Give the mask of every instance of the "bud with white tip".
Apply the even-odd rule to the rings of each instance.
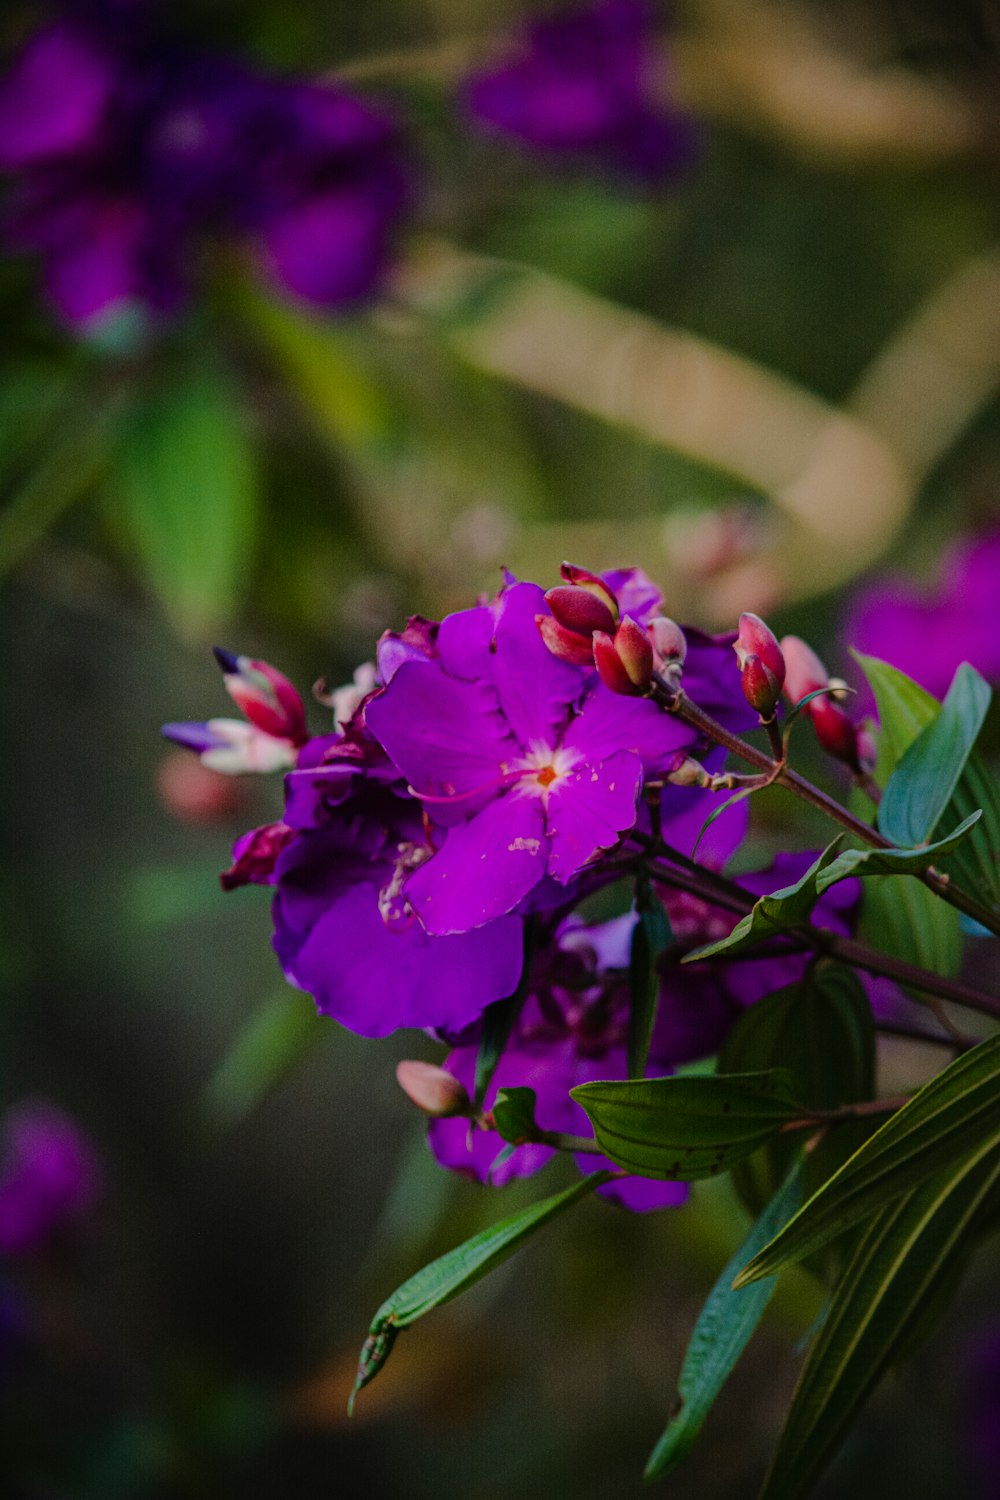
[[[434,1118],[461,1116],[471,1116],[473,1109],[467,1090],[461,1082],[441,1067],[418,1060],[403,1060],[397,1065],[396,1078],[407,1097],[424,1113]]]

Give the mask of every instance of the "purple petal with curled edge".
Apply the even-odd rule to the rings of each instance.
[[[622,834],[635,825],[637,800],[642,778],[641,767],[637,757],[628,752],[618,752],[602,762],[583,762],[553,784],[550,790],[546,822],[550,837],[549,873],[564,884],[601,852],[613,848]]]
[[[450,828],[441,847],[426,864],[419,867],[406,883],[406,893],[428,932],[439,935],[466,932],[511,911],[544,875],[549,848],[541,799],[535,795],[515,792],[491,802],[466,823]]]

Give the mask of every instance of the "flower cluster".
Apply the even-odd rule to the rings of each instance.
[[[85,6],[64,4],[64,15],[31,37],[0,88],[0,169],[16,179],[3,226],[10,245],[41,255],[49,299],[70,324],[91,325],[127,308],[169,314],[184,301],[200,244],[206,236],[253,241],[266,269],[283,288],[309,301],[333,308],[367,295],[382,273],[411,188],[395,121],[332,84],[268,79],[229,57],[198,52],[154,34],[143,6],[93,0]]]
[[[417,1027],[452,1046],[445,1072],[410,1063],[400,1082],[433,1119],[430,1142],[442,1164],[498,1184],[541,1167],[552,1147],[532,1140],[508,1150],[492,1125],[497,1090],[520,1085],[535,1089],[539,1131],[580,1132],[587,1120],[568,1094],[576,1082],[627,1077],[628,969],[636,912],[589,924],[577,910],[585,897],[642,880],[671,934],[657,960],[659,1003],[646,1070],[656,1076],[714,1052],[741,1009],[803,974],[806,954],[781,949],[726,963],[679,964],[692,949],[728,933],[734,918],[691,873],[720,871],[744,837],[746,802],[726,806],[713,780],[723,753],[685,719],[663,707],[682,692],[735,734],[754,728],[758,716],[735,635],[710,636],[665,619],[658,590],[639,569],[596,575],[566,565],[563,584],[549,592],[508,576],[497,596],[435,622],[418,617],[380,640],[376,660],[331,698],[337,717],[333,732],[307,738],[303,705],[288,680],[265,663],[217,652],[228,689],[251,720],[247,728],[279,745],[287,771],[284,818],[241,837],[222,884],[262,883],[274,887],[274,947],[288,980],[313,995],[319,1010],[366,1037]],[[516,995],[520,1008],[486,1096],[475,1099],[476,1061],[486,1008]],[[235,755],[236,729],[220,751],[213,722],[165,730],[221,770],[256,769],[278,761],[277,754]],[[683,1201],[684,1187],[628,1180],[611,1183],[601,1192],[638,1209]],[[748,902],[799,877],[811,856],[782,856],[772,868],[729,888]],[[858,889],[848,881],[827,893],[816,918],[832,932],[844,932]],[[743,622],[767,656],[763,622]],[[603,1160],[591,1152],[579,1159],[588,1172]]]

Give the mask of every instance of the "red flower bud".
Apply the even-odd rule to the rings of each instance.
[[[616,629],[617,617],[608,606],[604,599],[591,592],[587,588],[563,585],[546,591],[545,598],[554,617],[565,628],[589,639],[595,629],[611,633]]]
[[[592,667],[594,660],[594,651],[592,637],[579,634],[563,626],[551,615],[537,614],[535,620],[545,645],[553,655],[578,665]]]
[[[586,591],[606,605],[613,618],[613,623],[617,625],[619,618],[618,602],[614,593],[608,585],[600,576],[565,562],[561,566],[561,576],[569,584]]]
[[[648,630],[659,667],[669,664],[683,664],[687,653],[687,643],[686,638],[680,626],[670,618],[659,616],[649,621]]]
[[[812,649],[801,638],[794,636],[785,636],[780,643],[786,670],[784,685],[784,693],[791,703],[795,704],[810,693],[827,686],[830,677],[827,669]]]
[[[775,635],[760,617],[752,613],[742,613],[739,622],[739,631],[734,647],[741,671],[747,656],[756,655],[771,678],[777,681],[778,692],[785,680],[786,665],[782,650]]]
[[[642,695],[650,687],[654,666],[653,647],[649,635],[630,617],[625,617],[613,638],[605,632],[595,632],[593,638],[594,659],[601,679],[610,690],[619,694],[635,696]]]
[[[859,773],[863,770],[857,728],[842,707],[826,695],[812,700],[805,710],[811,717],[818,741],[829,754],[845,763],[854,771]]]
[[[472,1105],[467,1091],[460,1081],[439,1066],[416,1060],[402,1060],[396,1068],[397,1081],[410,1100],[427,1115],[437,1117],[472,1115]]]
[[[302,745],[308,737],[302,698],[288,678],[264,661],[236,655],[216,646],[215,655],[222,669],[227,690],[252,725],[277,739],[289,739],[296,747]]]

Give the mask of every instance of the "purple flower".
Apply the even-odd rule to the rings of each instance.
[[[8,1111],[5,1119],[3,1157],[0,1166],[0,1254],[24,1257],[44,1247],[59,1231],[79,1221],[92,1209],[100,1190],[100,1174],[94,1150],[70,1116],[46,1103],[23,1103]]]
[[[874,580],[855,594],[842,631],[847,644],[865,653],[878,656],[907,673],[938,698],[943,697],[959,664],[967,660],[991,682],[1000,684],[1000,630],[996,619],[1000,594],[1000,529],[981,537],[957,540],[946,553],[935,587],[920,589],[911,580],[891,574]]]
[[[370,294],[386,267],[396,229],[411,195],[395,122],[334,86],[263,78],[229,58],[195,52],[153,36],[148,25],[124,25],[128,5],[75,5],[66,18],[31,38],[0,87],[0,168],[16,178],[4,226],[11,247],[41,254],[48,295],[68,322],[87,325],[129,307],[166,315],[184,301],[201,241],[208,236],[254,240],[268,273],[296,296],[327,307],[339,307]]]
[[[572,154],[650,182],[687,167],[694,153],[695,137],[693,122],[659,103],[652,82],[654,57],[649,37],[650,14],[642,0],[599,0],[595,4],[531,23],[513,54],[467,81],[464,98],[471,117],[496,131],[553,154]]]
[[[428,932],[441,935],[468,931],[514,909],[548,875],[564,887],[635,824],[637,799],[644,773],[665,769],[696,745],[696,735],[645,699],[624,699],[607,690],[593,673],[555,658],[544,645],[534,619],[545,608],[543,592],[534,584],[507,584],[495,602],[446,617],[437,635],[435,658],[404,661],[384,691],[366,706],[366,723],[430,814],[446,831],[436,852],[408,878],[405,892]]]
[[[323,825],[300,833],[282,848],[274,868],[274,945],[288,980],[312,994],[319,1009],[361,1035],[382,1036],[400,1027],[425,1027],[457,1033],[476,1021],[488,1004],[511,993],[518,983],[522,961],[522,923],[508,915],[479,930],[448,937],[431,937],[418,920],[404,890],[408,874],[431,853],[418,804],[364,779],[341,803],[326,807]]]

